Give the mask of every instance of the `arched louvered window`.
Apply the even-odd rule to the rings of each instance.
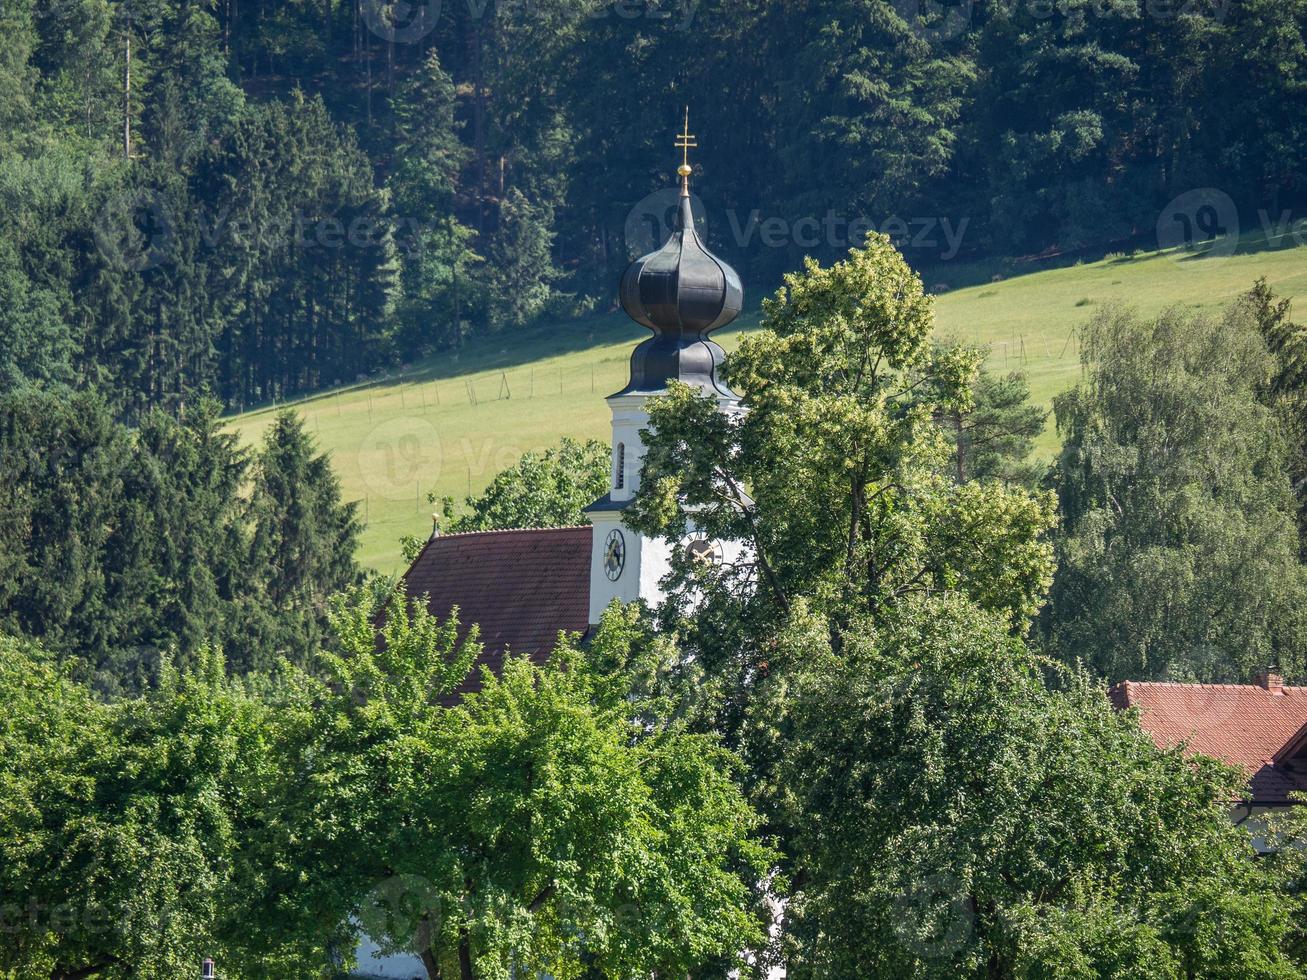
[[[625,485],[625,448],[624,443],[618,443],[616,448],[615,475],[615,489],[623,489]]]

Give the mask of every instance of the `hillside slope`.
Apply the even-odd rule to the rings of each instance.
[[[543,324],[519,333],[486,337],[457,356],[443,355],[388,378],[294,403],[323,448],[330,453],[348,499],[357,500],[366,523],[359,558],[367,566],[391,573],[402,565],[397,541],[405,533],[423,534],[431,527],[427,490],[459,497],[479,489],[526,450],[554,444],[560,436],[607,438],[608,414],[603,397],[625,384],[628,354],[645,332],[618,313],[571,323]],[[1026,371],[1036,400],[1050,406],[1053,395],[1073,385],[1080,372],[1075,330],[1106,303],[1126,303],[1148,314],[1174,304],[1213,311],[1264,275],[1281,296],[1307,296],[1307,248],[1285,247],[1207,259],[1164,253],[1144,253],[1036,272],[949,291],[947,284],[990,279],[974,266],[927,274],[931,288],[947,290],[936,297],[937,333],[991,348],[990,368]],[[231,419],[231,427],[248,442],[257,441],[275,413],[270,406]],[[757,322],[754,314],[716,336],[729,351]],[[1038,448],[1050,457],[1057,443],[1051,424]]]

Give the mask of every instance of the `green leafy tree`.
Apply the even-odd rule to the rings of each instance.
[[[524,454],[514,466],[498,473],[480,496],[465,498],[467,512],[456,517],[449,525],[450,532],[569,526],[588,523],[582,509],[596,501],[607,490],[611,463],[609,447],[597,440],[582,442],[565,437],[558,447]]]
[[[728,380],[743,392],[747,415],[722,414],[716,402],[680,385],[649,405],[651,423],[640,493],[630,512],[633,525],[676,542],[690,526],[716,540],[744,542],[749,550],[737,561],[710,572],[678,553],[664,613],[678,628],[687,653],[706,673],[705,697],[720,701],[712,710],[726,730],[738,734],[752,691],[783,666],[774,656],[774,638],[801,599],[822,615],[834,646],[854,621],[892,617],[900,603],[915,595],[957,592],[1021,625],[1038,609],[1051,574],[1052,497],[997,483],[955,483],[946,476],[947,445],[934,417],[955,405],[967,411],[977,361],[967,351],[937,349],[931,342],[932,312],[919,280],[884,236],[876,236],[828,269],[809,261],[764,307],[763,331],[746,338],[727,363]],[[779,720],[784,707],[772,705],[765,713]],[[769,730],[784,724],[758,719]]]
[[[690,969],[721,964],[764,941],[752,904],[753,883],[766,873],[770,853],[749,837],[755,820],[730,776],[734,763],[712,738],[635,725],[625,696],[566,638],[543,668],[510,656],[500,676],[483,669],[478,689],[451,699],[480,651],[475,628],[465,633],[454,617],[440,623],[401,593],[388,600],[379,632],[375,596],[342,599],[332,616],[338,642],[323,661],[327,681],[308,685],[290,807],[307,821],[296,831],[306,875],[299,903],[309,921],[368,932],[386,948],[420,954],[429,976],[498,977],[512,970],[561,976],[683,975]],[[620,617],[611,630],[602,626],[594,644],[613,663],[631,630]]]
[[[1089,379],[1054,402],[1065,445],[1054,472],[1063,526],[1058,542],[1060,562],[1045,626],[1056,650],[1067,660],[1081,659],[1110,680],[1159,678],[1244,681],[1269,664],[1279,664],[1291,677],[1303,671],[1304,569],[1300,566],[1285,442],[1274,412],[1258,400],[1275,367],[1260,336],[1241,307],[1216,320],[1171,310],[1148,322],[1126,311],[1104,312],[1085,331],[1082,355]]]
[[[262,706],[226,683],[220,658],[213,655],[186,674],[164,671],[159,687],[140,698],[106,705],[66,679],[43,655],[7,638],[0,639],[0,692],[7,709],[0,730],[0,784],[5,787],[0,808],[0,908],[4,908],[6,940],[0,947],[0,970],[61,980],[189,975],[203,956],[211,954],[247,812],[257,809],[260,790],[276,770],[265,739]]]
[[[1254,856],[1249,834],[1228,819],[1229,801],[1241,793],[1242,775],[1214,761],[1157,748],[1132,715],[1118,713],[1086,674],[1063,671],[1046,687],[1041,664],[1000,619],[953,595],[923,599],[891,626],[858,631],[836,655],[814,630],[794,633],[805,663],[783,775],[795,805],[796,892],[787,910],[791,977],[1199,977],[1243,974],[1271,979],[1302,976],[1285,949],[1294,906]]]

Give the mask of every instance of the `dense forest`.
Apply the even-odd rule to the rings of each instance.
[[[971,256],[1061,253],[1172,234],[1204,234],[1281,219],[1301,203],[1307,143],[1307,4],[1300,0],[961,0],[805,0],[631,0],[451,0],[417,4],[372,0],[7,0],[0,12],[0,222],[0,378],[102,388],[114,413],[132,420],[153,406],[176,410],[209,393],[230,408],[287,396],[457,345],[472,331],[505,330],[534,317],[610,309],[616,278],[630,255],[656,239],[676,158],[671,143],[688,104],[699,145],[693,157],[708,236],[758,294],[807,253],[835,259],[872,227],[889,233],[917,266]],[[1197,192],[1208,205],[1174,217],[1163,221],[1177,198]]]

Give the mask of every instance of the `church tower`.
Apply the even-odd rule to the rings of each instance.
[[[670,381],[686,383],[715,398],[723,412],[739,411],[739,399],[717,375],[725,353],[707,334],[733,321],[742,308],[743,292],[737,272],[707,249],[696,231],[690,204],[688,150],[696,145],[688,130],[688,110],[685,129],[675,145],[684,152],[680,168],[681,189],[674,229],[660,249],[634,261],[621,278],[620,300],[627,315],[653,332],[632,352],[629,384],[607,399],[612,415],[612,466],[609,492],[585,510],[593,525],[590,585],[589,621],[594,625],[614,598],[627,602],[642,599],[654,605],[661,599],[660,581],[670,570],[671,545],[636,533],[623,524],[623,513],[638,491],[645,449],[640,433],[649,423],[646,401],[665,392]],[[686,545],[708,560],[721,560],[723,544],[696,540],[692,533]]]

